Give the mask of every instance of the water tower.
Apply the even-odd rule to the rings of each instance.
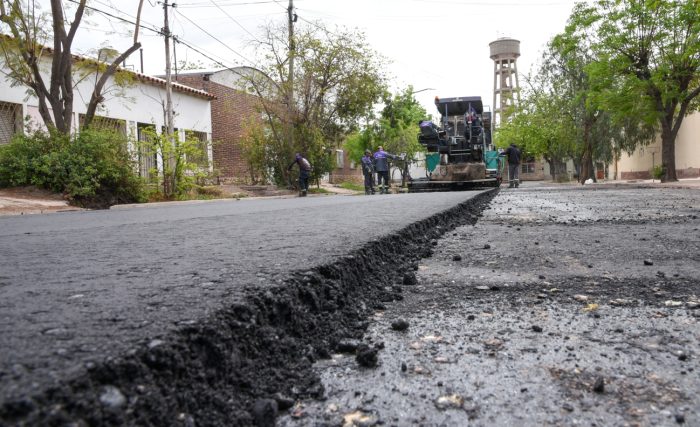
[[[504,37],[490,43],[490,57],[494,62],[493,106],[494,110],[493,125],[499,125],[501,121],[503,112],[507,111],[509,107],[514,105],[515,101],[520,102],[520,97],[516,59],[520,56],[520,41],[510,38]]]

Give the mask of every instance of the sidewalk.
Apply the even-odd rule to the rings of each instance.
[[[0,216],[39,214],[67,211],[78,211],[85,209],[69,205],[67,200],[63,199],[61,195],[44,190],[31,187],[20,187],[16,188],[0,188]],[[296,197],[298,193],[284,189],[271,189],[264,186],[257,188],[253,186],[221,186],[226,194],[231,194],[231,198],[241,195],[246,199],[275,198],[287,198]],[[350,195],[359,194],[358,192],[341,188],[328,183],[322,183],[321,188],[327,191],[328,195]],[[176,201],[121,205],[116,205],[112,208],[117,208],[140,206],[151,206],[155,204],[172,204]],[[189,200],[176,203],[203,203],[211,200]]]
[[[658,180],[599,180],[598,182],[590,184],[584,184],[584,186],[603,187],[618,187],[623,186],[646,187],[682,188],[695,189],[700,189],[700,178],[685,178],[676,182],[662,183]],[[576,181],[558,183],[550,181],[522,181],[520,187],[564,186],[570,186],[577,187],[582,185]],[[500,188],[507,188],[507,184],[503,184]]]
[[[688,178],[684,179],[680,179],[676,182],[663,183],[658,180],[646,179],[648,180],[602,180],[597,183],[591,184],[585,184],[588,185],[592,185],[597,186],[604,185],[619,186],[623,185],[642,186],[673,188],[685,188],[700,189],[700,178]]]
[[[39,214],[52,212],[71,211],[83,210],[83,209],[69,205],[67,201],[58,194],[52,193],[48,191],[30,187],[22,187],[18,188],[6,188],[0,189],[0,216],[13,215]]]

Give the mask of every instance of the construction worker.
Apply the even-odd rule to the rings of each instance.
[[[299,153],[296,153],[294,161],[288,166],[287,171],[289,172],[296,163],[299,168],[299,188],[300,192],[299,197],[304,197],[307,195],[309,183],[309,179],[312,168],[310,162],[306,159]]]
[[[366,149],[363,157],[361,158],[362,170],[364,176],[364,180],[365,194],[369,195],[371,194],[375,194],[374,185],[374,171],[375,173],[374,163],[371,151],[368,149]]]
[[[379,146],[377,152],[375,152],[373,156],[374,160],[374,165],[378,178],[377,184],[378,184],[380,190],[380,194],[388,194],[389,190],[389,159],[395,159],[397,156],[388,153],[384,151],[382,146]]]
[[[521,158],[521,152],[514,143],[511,143],[509,147],[503,152],[503,155],[507,156],[508,160],[509,182],[509,188],[518,187],[519,185],[519,170]]]

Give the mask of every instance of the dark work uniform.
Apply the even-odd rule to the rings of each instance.
[[[374,155],[374,163],[375,169],[377,173],[378,179],[377,183],[379,187],[381,193],[388,193],[389,185],[389,159],[395,159],[396,156],[385,152],[384,150],[378,150]]]
[[[300,155],[297,155],[294,161],[288,166],[287,170],[290,171],[296,163],[299,167],[299,182],[300,196],[302,197],[307,195],[309,178],[311,170],[311,166],[307,159]]]
[[[519,187],[519,169],[521,158],[521,153],[519,149],[512,143],[503,153],[508,157],[509,183],[509,187]]]
[[[366,194],[375,194],[374,185],[374,181],[373,177],[374,169],[374,164],[373,159],[370,154],[365,154],[361,160],[362,166],[362,170],[364,177],[364,185]]]

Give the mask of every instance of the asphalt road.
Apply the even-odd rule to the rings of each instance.
[[[308,399],[300,402],[280,419],[279,426],[333,425],[354,426],[512,426],[575,425],[598,426],[647,426],[700,425],[700,189],[609,187],[530,187],[526,186],[501,190],[476,225],[464,225],[437,241],[433,255],[419,261],[416,284],[404,287],[404,299],[374,313],[371,324],[360,342],[378,349],[376,367],[361,366],[355,354],[338,353],[315,364],[326,391],[321,400]],[[407,330],[395,330],[400,319],[407,321]]]
[[[0,405],[15,400],[7,414],[20,416],[36,407],[22,400],[63,385],[99,365],[109,363],[146,346],[151,348],[168,339],[172,331],[196,324],[240,300],[245,289],[262,289],[282,284],[292,272],[308,270],[335,262],[352,251],[414,223],[465,202],[478,193],[443,193],[357,197],[313,197],[289,199],[220,201],[110,210],[0,218]]]

